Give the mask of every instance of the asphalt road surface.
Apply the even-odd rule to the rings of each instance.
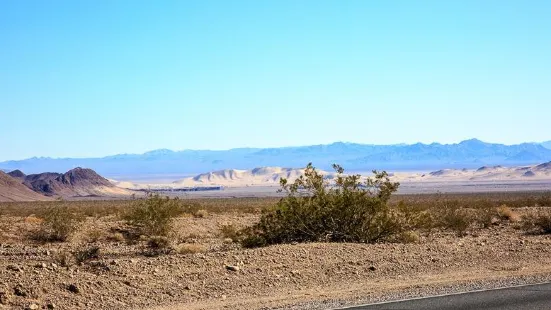
[[[479,310],[551,310],[551,283],[489,290],[458,294],[407,300],[402,301],[376,304],[347,308],[349,310],[398,310]]]

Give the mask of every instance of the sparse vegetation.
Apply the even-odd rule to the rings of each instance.
[[[234,224],[225,224],[220,227],[220,233],[223,238],[232,240],[232,242],[237,242],[235,241],[241,240],[240,239],[242,235],[242,230],[237,228]]]
[[[146,249],[144,250],[144,254],[147,256],[154,256],[171,253],[173,251],[170,240],[165,236],[151,236],[147,241],[146,245]]]
[[[198,210],[194,213],[192,214],[197,218],[204,218],[208,216],[208,211],[203,209],[199,209],[201,210]]]
[[[54,254],[53,259],[55,264],[62,267],[69,267],[75,264],[75,259],[74,255],[67,251],[63,250]]]
[[[92,247],[86,248],[78,250],[73,253],[73,255],[77,264],[82,264],[82,263],[92,259],[98,259],[100,256],[100,249],[97,245]]]
[[[36,240],[46,242],[62,242],[67,241],[68,238],[77,231],[79,223],[83,222],[84,218],[81,214],[73,212],[65,206],[56,206],[47,209],[43,216],[43,221],[40,222],[40,228],[31,235]]]
[[[523,226],[524,230],[530,233],[539,234],[551,234],[551,209],[545,207],[545,209],[527,214],[523,217]]]
[[[453,231],[459,236],[464,236],[466,232],[473,223],[474,221],[468,209],[462,208],[455,206],[444,205],[441,209],[433,210],[434,220],[434,224],[438,227],[444,229],[448,229]]]
[[[119,232],[112,233],[114,234],[109,235],[108,239],[111,241],[117,242],[121,242],[125,241],[125,238],[123,234]]]
[[[181,206],[178,199],[163,198],[158,195],[151,195],[146,199],[135,201],[135,205],[123,216],[126,222],[137,231],[139,235],[154,236],[167,236],[171,232],[174,218],[183,213]]]
[[[501,219],[506,220],[512,222],[517,222],[521,220],[520,216],[510,208],[506,205],[501,205],[501,206],[497,208],[497,214]]]
[[[170,200],[177,205],[167,236],[146,234],[142,226],[131,226],[124,216],[132,212],[138,203],[145,203],[144,199],[129,201],[69,201],[26,203],[0,203],[0,238],[6,258],[0,265],[7,283],[21,283],[28,297],[14,297],[8,301],[8,307],[25,308],[30,300],[42,300],[56,304],[56,308],[74,308],[74,301],[66,299],[67,284],[76,284],[81,293],[72,297],[88,298],[96,304],[105,303],[106,307],[116,308],[120,303],[109,298],[147,285],[147,299],[179,290],[200,291],[213,296],[222,290],[229,291],[236,289],[232,281],[238,275],[240,281],[251,281],[250,291],[265,289],[265,282],[257,279],[274,279],[275,284],[291,281],[301,288],[319,286],[319,278],[310,276],[323,272],[325,280],[333,280],[342,285],[367,278],[380,281],[401,276],[410,271],[421,278],[427,274],[444,278],[468,272],[479,277],[478,271],[492,276],[495,270],[521,272],[524,265],[543,270],[550,262],[544,250],[551,240],[543,234],[549,231],[551,207],[542,205],[547,199],[545,193],[509,193],[397,195],[393,192],[385,207],[396,228],[395,234],[375,242],[380,243],[397,242],[406,244],[293,244],[244,251],[240,246],[270,245],[262,234],[249,234],[263,216],[277,211],[279,198],[190,199]],[[84,219],[63,243],[48,243],[30,248],[24,232],[36,231],[46,226],[46,212],[55,207],[63,207],[76,218]],[[128,295],[128,306],[143,307],[144,298]],[[325,199],[327,215],[330,206],[344,204],[345,199]],[[319,241],[357,242],[349,239],[333,239],[333,234],[320,237]],[[207,210],[208,216],[199,219],[193,215],[199,210]],[[296,199],[304,198],[307,189],[299,186]],[[349,194],[348,199],[358,203],[364,200],[351,200],[357,194]],[[14,295],[12,285],[4,292]],[[214,285],[201,286],[202,279]],[[359,189],[368,189],[364,182]],[[515,223],[515,215],[522,217]],[[182,285],[174,288],[175,281]],[[503,262],[504,252],[508,259]]]
[[[187,244],[182,244],[177,247],[176,251],[180,254],[191,254],[202,253],[206,252],[206,247],[203,245],[199,244],[195,244],[185,243]]]

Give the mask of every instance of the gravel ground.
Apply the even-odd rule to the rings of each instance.
[[[419,243],[405,244],[329,244],[317,243],[274,246],[252,250],[243,249],[220,236],[220,226],[228,222],[242,227],[256,220],[256,215],[224,214],[210,215],[205,218],[180,218],[177,224],[179,234],[177,243],[200,244],[206,249],[206,253],[161,255],[152,257],[144,255],[144,243],[130,244],[105,238],[92,242],[87,239],[93,230],[99,230],[106,234],[119,223],[108,219],[89,221],[83,225],[83,232],[70,242],[58,244],[34,244],[24,238],[24,231],[32,230],[33,221],[26,219],[4,218],[1,228],[0,251],[0,308],[12,309],[49,309],[157,309],[328,309],[377,301],[440,294],[492,287],[547,281],[551,276],[551,235],[527,235],[510,224],[504,224],[487,229],[473,231],[462,239],[451,233],[436,233],[422,237]],[[78,251],[93,246],[100,246],[101,255],[80,265],[74,264],[64,268],[60,262],[60,254]]]

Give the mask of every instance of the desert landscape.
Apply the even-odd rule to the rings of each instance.
[[[427,310],[550,310],[551,302],[551,1],[491,1],[271,0],[131,1],[20,0],[0,2],[0,143],[0,310],[276,310],[371,310],[394,309]]]
[[[293,242],[250,248],[244,241],[245,230],[253,226],[287,194],[275,192],[280,179],[296,180],[305,175],[305,169],[264,168],[247,171],[222,171],[204,174],[174,182],[170,186],[223,186],[222,191],[198,191],[167,200],[177,211],[170,215],[170,231],[150,233],[138,232],[127,215],[140,206],[154,207],[163,205],[161,197],[147,198],[138,184],[109,181],[89,169],[77,168],[63,174],[41,174],[28,176],[19,170],[2,175],[0,216],[0,307],[20,309],[274,309],[331,309],[372,302],[545,281],[551,280],[550,258],[551,230],[551,197],[548,191],[526,191],[523,175],[532,170],[535,184],[545,184],[549,163],[527,167],[486,167],[474,170],[445,170],[429,173],[391,174],[389,179],[427,185],[433,192],[394,195],[388,204],[402,214],[427,215],[431,222],[406,223],[391,239],[357,243]],[[515,190],[507,192],[463,193],[438,193],[433,183],[442,184],[480,179],[510,182]],[[318,172],[329,186],[338,180],[338,173]],[[243,198],[219,196],[225,191],[244,194]],[[261,188],[259,192],[247,192],[252,188]],[[264,195],[269,190],[277,195]],[[200,196],[215,192],[214,196]],[[160,193],[169,193],[165,187]]]

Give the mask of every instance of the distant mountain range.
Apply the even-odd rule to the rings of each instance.
[[[127,176],[190,175],[204,172],[228,169],[249,169],[265,166],[304,167],[309,162],[313,162],[315,166],[321,169],[330,170],[331,164],[338,163],[348,171],[366,171],[374,169],[382,169],[392,171],[421,170],[429,170],[449,168],[475,168],[485,165],[530,165],[551,161],[551,141],[543,143],[526,143],[511,145],[488,143],[475,139],[471,139],[455,144],[421,144],[375,145],[338,142],[326,145],[273,148],[241,148],[221,151],[203,150],[195,150],[173,151],[165,149],[156,150],[140,154],[125,154],[96,158],[33,158],[22,160],[0,162],[0,169],[12,171],[18,169],[26,173],[57,172],[66,171],[76,167],[85,167],[90,168],[107,177],[116,178]]]

